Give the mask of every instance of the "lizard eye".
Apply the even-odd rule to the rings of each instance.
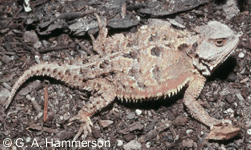
[[[221,47],[225,44],[225,40],[221,39],[217,40],[215,40],[214,43],[217,47]]]

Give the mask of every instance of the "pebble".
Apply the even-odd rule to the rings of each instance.
[[[234,110],[230,108],[229,108],[225,111],[223,112],[227,114],[229,113],[230,114],[234,113]]]
[[[35,49],[39,49],[42,45],[43,44],[39,41],[37,41],[37,42],[33,44],[33,46]]]
[[[7,64],[12,60],[11,57],[7,56],[8,55],[4,55],[1,57],[1,61],[5,63],[6,64]]]
[[[49,61],[50,59],[51,58],[47,55],[43,55],[42,58],[43,61]]]
[[[4,87],[9,90],[11,90],[12,89],[10,85],[9,85],[5,82],[2,83],[3,87]]]
[[[39,39],[35,31],[27,31],[24,33],[23,40],[24,38],[24,42],[33,43],[35,43],[39,41]]]
[[[240,94],[242,93],[237,93],[236,96],[240,101],[244,101],[244,99],[242,95]]]
[[[141,145],[138,141],[134,140],[131,141],[123,146],[124,149],[127,150],[140,150],[142,146]]]
[[[128,142],[132,140],[136,137],[134,134],[129,134],[131,133],[124,135],[123,138],[126,142]]]
[[[148,142],[145,144],[147,146],[145,147],[149,149],[151,145],[151,142]]]
[[[185,131],[187,132],[185,133],[189,134],[193,132],[193,130],[191,129],[189,129]]]
[[[234,0],[229,0],[225,2],[227,3],[223,5],[223,11],[225,12],[227,20],[228,19],[230,19],[237,15],[240,11],[237,5],[237,2]]]
[[[226,101],[230,104],[234,102],[234,99],[230,94],[226,96]]]
[[[184,29],[186,27],[180,23],[179,23],[174,19],[169,19],[168,21],[174,26]]]
[[[190,148],[194,147],[193,146],[193,142],[195,142],[191,139],[184,139],[182,142],[183,147]]]
[[[104,128],[105,128],[114,123],[112,120],[101,120],[99,121],[101,126]]]
[[[42,40],[42,45],[45,47],[49,47],[49,42],[45,41],[47,40]]]
[[[29,138],[28,136],[26,139],[26,142],[30,142],[31,140],[30,136]]]
[[[251,129],[248,129],[247,132],[248,135],[251,135]]]
[[[119,147],[123,145],[123,141],[121,140],[117,140],[117,146],[119,146]]]
[[[41,63],[40,60],[39,56],[37,55],[35,55],[35,60],[39,65]]]
[[[246,55],[242,52],[241,51],[238,55],[239,58],[244,58],[245,56]]]
[[[127,116],[127,118],[131,120],[132,119],[134,119],[136,115],[135,114],[134,112],[129,112]]]
[[[205,134],[204,131],[201,131],[201,135],[204,135]]]
[[[234,73],[230,73],[227,78],[227,80],[233,82],[237,79],[237,75]]]
[[[136,109],[135,112],[137,116],[140,116],[142,114],[142,110],[138,109]]]
[[[0,91],[0,97],[9,97],[10,93],[11,92],[7,89],[2,89],[4,90]]]

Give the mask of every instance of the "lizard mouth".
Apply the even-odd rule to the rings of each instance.
[[[237,36],[235,40],[233,40],[235,41],[230,44],[232,45],[228,47],[232,47],[230,51],[226,54],[224,55],[220,55],[222,56],[217,58],[220,58],[214,61],[207,60],[203,59],[201,59],[201,62],[206,66],[207,66],[208,69],[212,72],[222,63],[234,52],[237,47],[239,42],[239,38]]]

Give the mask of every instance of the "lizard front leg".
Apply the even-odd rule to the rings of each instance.
[[[184,103],[186,107],[187,107],[189,112],[194,118],[212,129],[215,126],[213,125],[218,125],[222,123],[222,121],[211,117],[208,114],[204,109],[198,102],[197,100],[196,100],[204,86],[204,84],[206,80],[204,77],[198,74],[197,74],[192,81],[190,81],[189,85],[185,93],[184,98]]]
[[[82,133],[83,132],[86,138],[86,136],[93,131],[91,131],[92,124],[93,125],[90,119],[90,117],[94,115],[97,112],[108,105],[109,104],[115,99],[115,91],[114,91],[112,86],[109,82],[99,81],[94,80],[91,84],[95,84],[93,91],[97,91],[98,92],[91,96],[89,101],[86,105],[81,108],[77,115],[70,119],[70,123],[71,122],[74,120],[78,120],[83,123],[81,125],[81,126],[78,132],[75,136],[73,140],[76,140]]]

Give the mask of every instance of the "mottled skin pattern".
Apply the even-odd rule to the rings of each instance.
[[[82,126],[74,139],[77,139],[82,132],[86,135],[91,131],[92,124],[90,117],[113,101],[117,96],[119,100],[134,101],[143,101],[155,99],[162,97],[166,98],[176,94],[182,89],[186,88],[184,95],[184,102],[192,116],[212,129],[214,125],[219,125],[221,121],[211,117],[207,113],[196,100],[203,88],[207,76],[233,52],[237,45],[239,40],[232,30],[225,25],[215,21],[199,28],[193,33],[172,28],[169,23],[158,20],[152,20],[149,25],[140,27],[136,33],[122,34],[116,34],[107,38],[107,30],[101,22],[98,16],[96,16],[99,22],[100,33],[96,40],[92,35],[93,48],[99,55],[90,57],[89,62],[84,64],[82,59],[78,59],[69,63],[57,64],[59,63],[50,64],[44,63],[33,66],[23,74],[15,84],[11,92],[9,99],[6,101],[5,108],[7,108],[19,87],[29,78],[33,76],[49,76],[63,81],[70,86],[89,91],[94,94],[90,98],[90,100],[79,112],[76,116],[70,119],[70,121],[77,119],[82,122]]]

